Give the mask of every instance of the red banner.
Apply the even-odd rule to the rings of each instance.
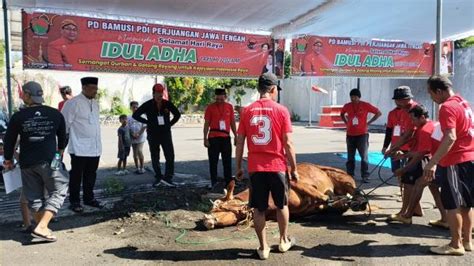
[[[292,75],[305,76],[342,76],[365,77],[426,77],[432,75],[434,63],[434,51],[433,46],[428,43],[407,43],[399,41],[393,41],[371,40],[342,37],[329,37],[308,36],[292,40]]]
[[[23,56],[24,68],[69,70],[81,71],[117,72],[174,75],[217,76],[224,77],[258,77],[269,66],[268,59],[272,45],[271,36],[237,33],[132,22],[41,13],[27,13],[23,12]]]

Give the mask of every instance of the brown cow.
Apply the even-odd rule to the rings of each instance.
[[[297,165],[298,171],[300,177],[298,181],[290,180],[289,200],[288,204],[291,217],[300,217],[314,214],[328,208],[328,200],[337,196],[354,195],[356,188],[355,182],[353,178],[345,172],[339,169],[307,163],[301,163]],[[233,194],[235,183],[231,182],[225,197],[219,200],[216,200],[210,214],[205,215],[203,222],[207,229],[235,225],[242,221],[251,219],[252,209],[248,207],[249,193],[248,188],[235,196]],[[267,211],[267,219],[274,219],[276,214],[276,208],[270,194],[269,207]],[[347,210],[348,206],[342,201],[337,201],[331,206],[343,212]]]

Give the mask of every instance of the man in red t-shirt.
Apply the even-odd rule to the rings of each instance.
[[[445,246],[431,248],[432,253],[447,255],[462,255],[467,251],[472,251],[472,209],[474,203],[474,116],[468,102],[454,93],[451,82],[447,77],[435,75],[429,78],[427,84],[427,90],[433,100],[440,105],[439,120],[441,127],[441,133],[437,136],[441,143],[429,162],[424,169],[424,178],[430,181],[434,178],[437,164],[439,164],[440,173],[441,199],[446,210],[451,234],[451,242]]]
[[[60,93],[63,100],[64,101],[59,102],[58,106],[58,110],[61,111],[63,107],[66,102],[67,101],[73,98],[72,93],[72,91],[70,87],[68,86],[64,86],[59,88]]]
[[[409,151],[410,146],[407,142],[413,134],[414,126],[408,112],[412,108],[418,104],[413,99],[410,87],[406,86],[400,86],[394,90],[394,94],[393,99],[396,105],[396,108],[389,112],[386,127],[386,132],[382,152],[385,155],[390,145],[391,150],[397,151],[392,148],[399,146],[398,149],[405,153]],[[403,160],[397,160],[392,157],[391,162],[392,173],[404,165]],[[400,146],[399,139],[403,139],[404,144]]]
[[[210,189],[215,187],[217,183],[217,168],[220,154],[221,153],[226,185],[232,180],[232,147],[230,135],[230,129],[236,137],[236,128],[234,112],[231,104],[226,102],[227,98],[225,89],[218,88],[220,89],[215,89],[215,102],[211,104],[206,108],[205,115],[205,120],[203,132],[204,134],[204,145],[208,150],[208,155],[211,183]]]
[[[392,99],[394,100],[397,107],[390,112],[388,116],[384,145],[382,153],[391,158],[392,173],[405,165],[406,159],[395,158],[394,154],[398,151],[405,153],[408,153],[410,149],[410,143],[413,138],[413,133],[415,128],[408,112],[412,108],[418,104],[412,99],[413,97],[410,87],[406,86],[399,86],[394,91],[394,95]],[[402,213],[406,213],[411,192],[412,184],[402,182],[403,191],[402,196],[402,207],[399,213],[390,215],[389,219],[395,218]],[[422,216],[422,212],[421,205],[418,203],[415,212],[417,216]],[[386,149],[390,146],[390,149]]]
[[[245,140],[247,140],[248,156],[248,170],[250,177],[250,197],[249,204],[254,210],[254,218],[255,230],[259,239],[260,246],[257,252],[261,259],[267,259],[271,250],[266,242],[265,226],[266,220],[265,213],[268,207],[269,195],[271,191],[273,201],[277,209],[277,219],[280,230],[280,241],[279,248],[280,252],[287,252],[295,243],[294,238],[290,238],[287,233],[289,220],[288,199],[288,192],[289,186],[286,174],[288,161],[290,165],[290,174],[292,179],[298,180],[296,165],[295,153],[291,139],[292,126],[288,109],[274,101],[278,95],[278,79],[273,73],[266,73],[260,76],[258,83],[258,90],[260,94],[260,99],[245,108],[241,115],[238,131],[236,153],[237,179],[241,180],[243,176],[242,161]]]
[[[424,188],[429,185],[429,187],[441,216],[441,220],[430,221],[431,225],[446,226],[446,218],[445,211],[441,202],[441,199],[437,184],[428,182],[422,178],[423,172],[423,167],[428,162],[433,150],[439,145],[437,140],[433,139],[432,136],[437,124],[429,120],[428,110],[422,105],[415,105],[409,112],[410,117],[416,129],[413,138],[412,144],[409,152],[398,151],[394,157],[398,159],[403,158],[409,159],[408,164],[396,170],[395,175],[399,177],[405,189],[402,208],[399,213],[390,216],[386,221],[397,221],[406,224],[412,224],[412,219],[420,205],[420,201]]]
[[[311,51],[306,54],[303,59],[302,71],[306,74],[304,75],[315,75],[318,71],[317,67],[318,63],[318,58],[321,54],[323,45],[322,40],[318,39],[317,39],[312,43],[311,47]]]
[[[371,124],[381,116],[380,110],[369,103],[360,100],[361,94],[359,89],[351,89],[350,94],[351,102],[344,105],[340,115],[347,127],[347,137],[346,139],[348,155],[348,159],[346,165],[347,172],[352,176],[354,176],[355,166],[355,155],[357,149],[361,158],[361,177],[364,182],[368,182],[369,175],[368,168],[368,150],[369,142],[368,125]],[[369,113],[375,114],[367,123],[367,117]]]
[[[78,29],[76,22],[70,19],[66,19],[61,22],[61,37],[56,40],[49,43],[47,48],[48,54],[48,63],[51,68],[62,68],[64,67],[69,68],[76,64],[78,59],[77,47]]]

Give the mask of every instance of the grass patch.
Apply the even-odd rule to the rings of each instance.
[[[115,195],[120,194],[125,190],[125,186],[123,181],[115,177],[108,177],[105,179],[104,186],[104,193],[107,195]]]

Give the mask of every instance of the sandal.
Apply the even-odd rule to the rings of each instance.
[[[441,220],[430,220],[429,223],[429,225],[442,228],[447,229],[449,229],[449,227],[448,223]]]
[[[69,210],[70,209],[74,212],[78,213],[82,213],[84,211],[83,207],[79,204],[72,204],[69,206]]]
[[[31,234],[32,237],[43,240],[47,242],[56,242],[57,240],[57,238],[53,235],[52,234],[51,230],[48,235],[44,235],[33,231]]]

